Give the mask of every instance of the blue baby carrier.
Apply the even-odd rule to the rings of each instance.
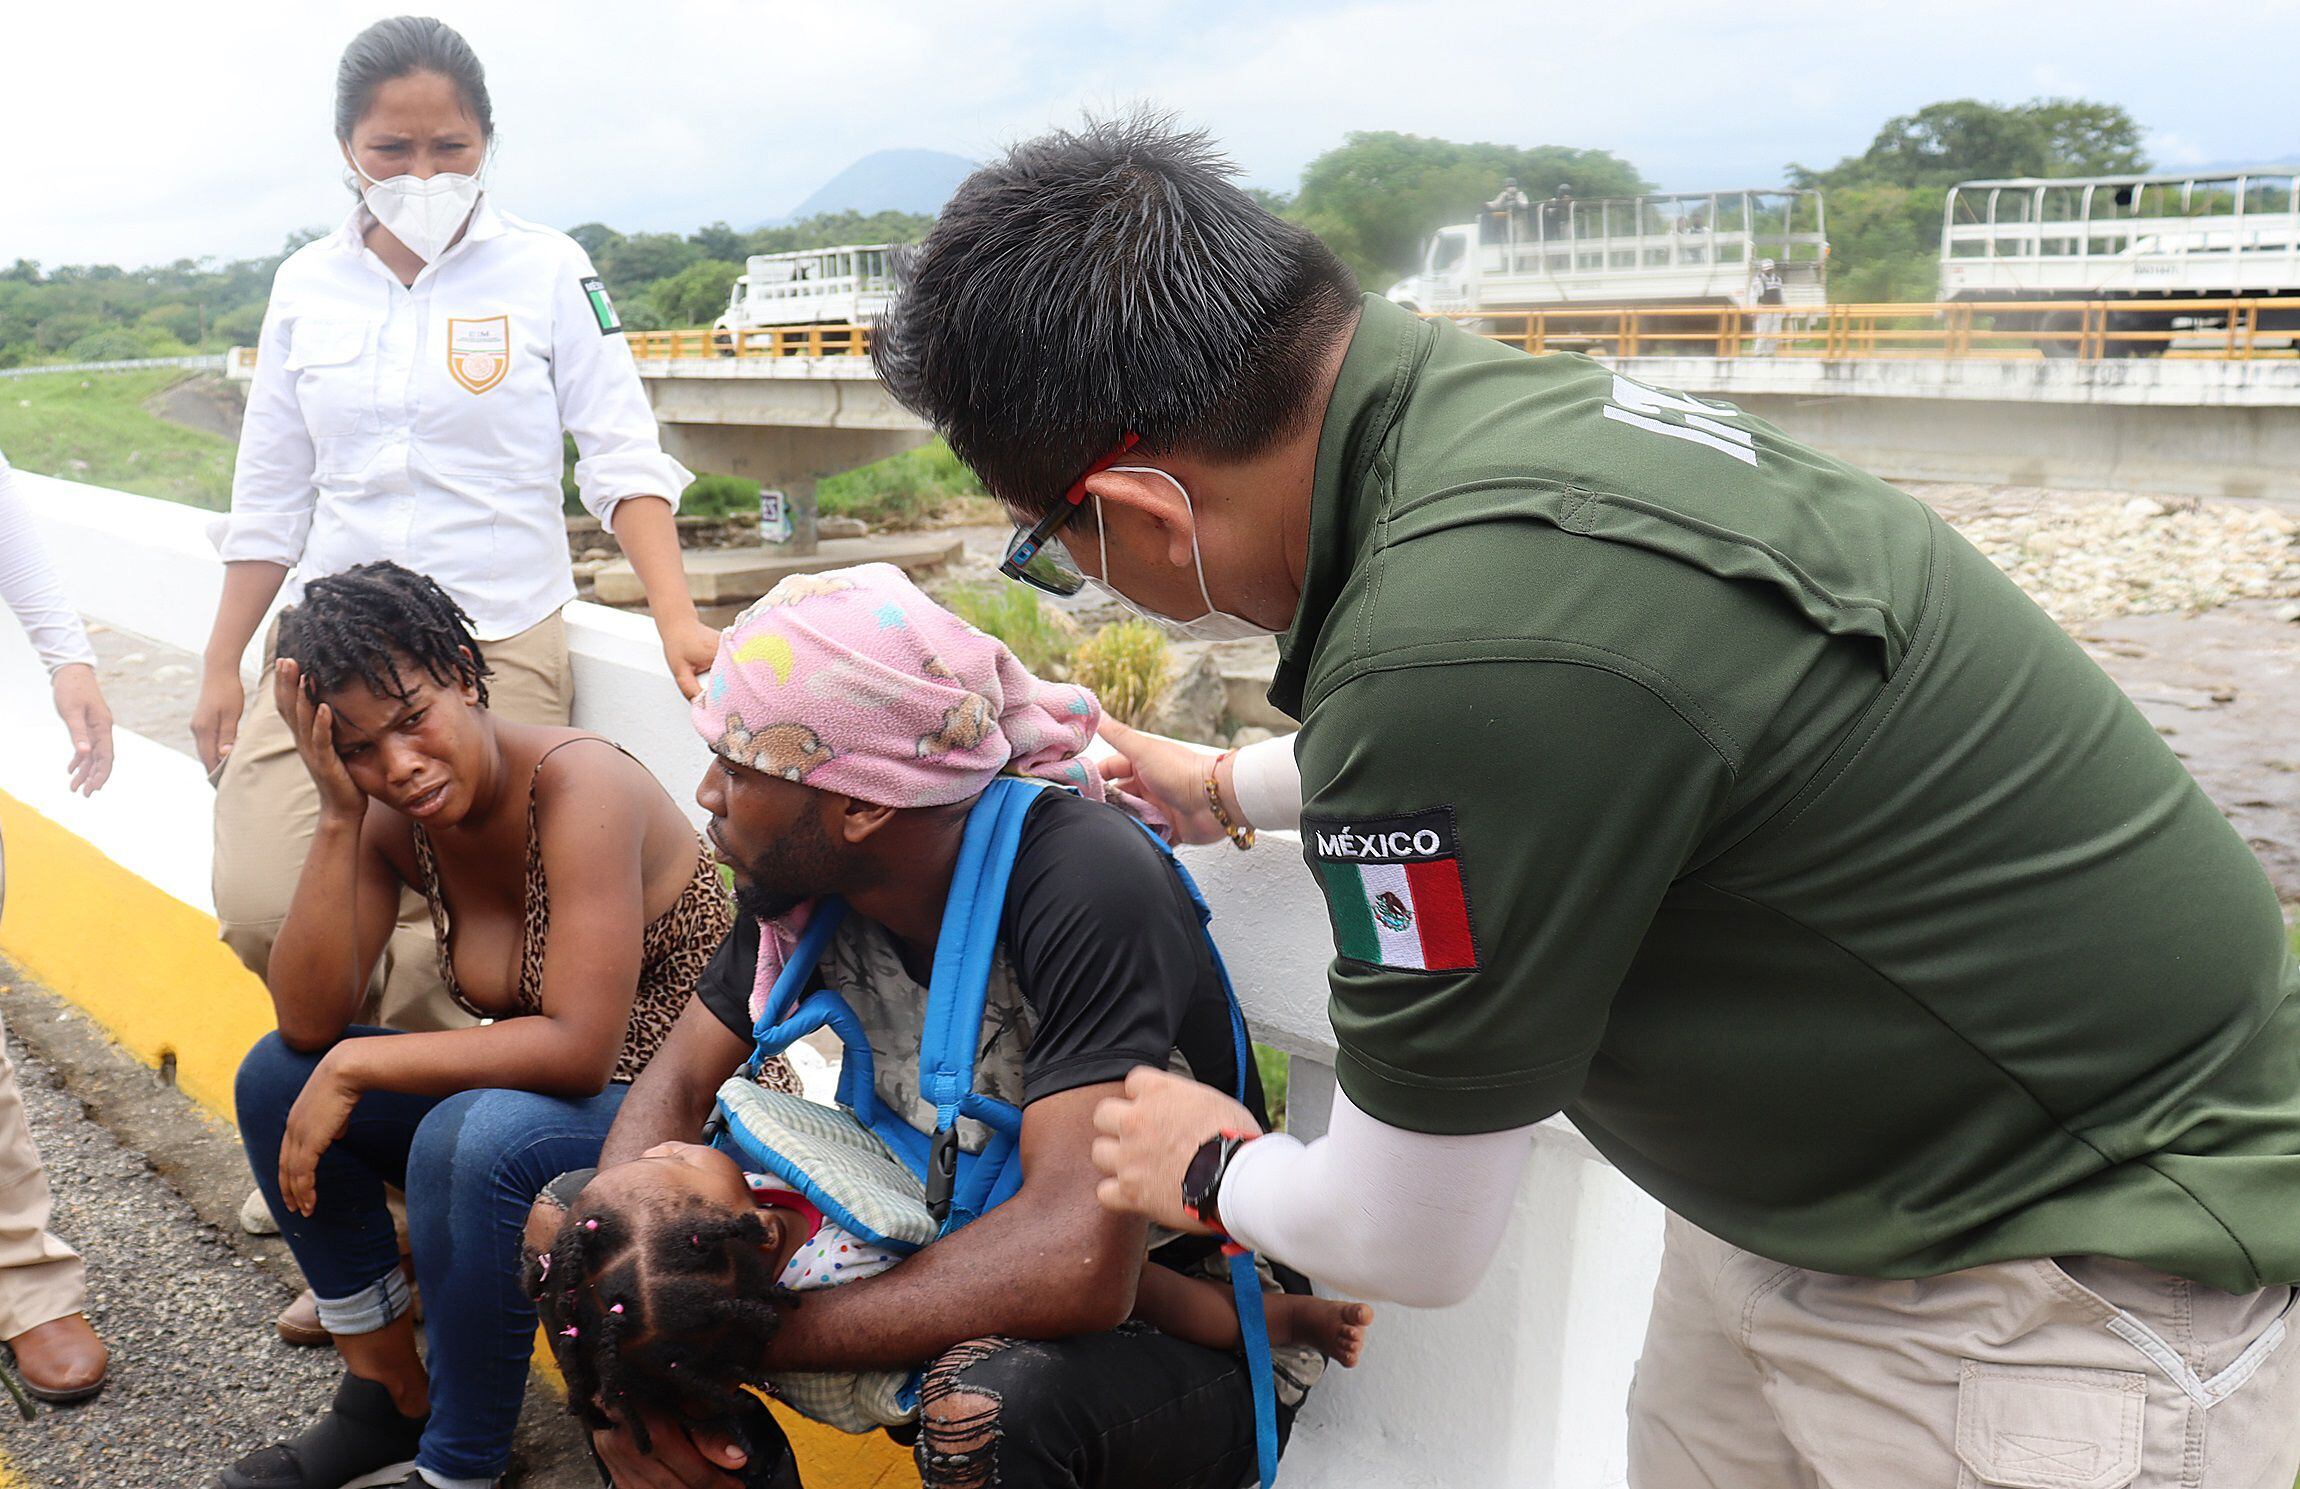
[[[843,900],[823,900],[776,982],[755,1028],[752,1061],[723,1089],[713,1124],[715,1142],[751,1171],[777,1175],[837,1224],[869,1242],[906,1254],[975,1220],[1012,1196],[1022,1184],[1020,1108],[975,1089],[975,1066],[1009,881],[1027,813],[1046,783],[1000,777],[986,789],[968,817],[933,961],[920,1059],[920,1092],[935,1108],[935,1133],[923,1134],[881,1100],[876,1087],[873,1054],[861,1021],[840,995],[817,980],[818,964],[848,912]],[[1258,1466],[1264,1489],[1274,1484],[1277,1459],[1274,1377],[1260,1283],[1253,1253],[1225,1245],[1255,1407]],[[758,1087],[753,1079],[762,1060],[827,1027],[845,1046],[836,1100],[855,1120]],[[1243,1102],[1251,1054],[1243,1015],[1219,951],[1209,933],[1206,940],[1228,1002],[1237,1074],[1232,1094]],[[843,1385],[836,1394],[841,1411],[816,1411],[808,1396],[826,1402],[822,1376],[791,1380],[793,1405],[838,1425],[856,1410]],[[1212,914],[1196,883],[1161,841],[1151,834],[1187,891],[1203,931]],[[920,1376],[896,1377],[883,1395],[904,1413],[915,1412]],[[963,1116],[988,1128],[988,1140],[977,1154],[962,1151],[957,1124]],[[923,1185],[924,1214],[918,1212],[914,1184]]]

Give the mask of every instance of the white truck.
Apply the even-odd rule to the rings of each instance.
[[[869,326],[883,313],[892,290],[891,257],[895,244],[854,245],[753,256],[731,288],[727,310],[713,323],[714,346],[731,355],[739,332],[797,325],[824,324]]]
[[[1473,222],[1442,228],[1427,243],[1420,271],[1392,285],[1387,298],[1416,311],[1451,314],[1574,307],[1813,307],[1825,304],[1828,249],[1823,201],[1817,191],[1759,190],[1666,194],[1614,199],[1578,199],[1565,189],[1537,205],[1516,191],[1514,181]]]
[[[2284,164],[2198,174],[1980,180],[1954,186],[1944,205],[1939,294],[1942,301],[1978,304],[1990,302],[2228,300],[2300,295],[2300,166]],[[2189,331],[2226,330],[2228,311],[2195,305],[2109,311],[2106,329],[2148,334],[2145,340],[2106,343],[2108,355],[2160,355]],[[2039,344],[2047,355],[2074,355],[2082,313],[2049,309],[2007,311],[1993,318],[1997,330],[2045,330]],[[2272,307],[2256,311],[2255,329],[2286,335],[2300,328],[2300,308]]]

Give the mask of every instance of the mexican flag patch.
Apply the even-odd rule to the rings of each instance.
[[[623,329],[622,324],[604,288],[603,281],[594,275],[581,279],[580,284],[602,335],[619,334]]]
[[[1459,861],[1453,814],[1447,807],[1409,815],[1349,821],[1303,819],[1304,840],[1326,896],[1340,957],[1401,971],[1458,971],[1475,969],[1479,963]]]

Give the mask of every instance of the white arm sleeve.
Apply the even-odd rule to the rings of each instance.
[[[1232,788],[1247,822],[1259,830],[1290,830],[1299,828],[1302,803],[1301,781],[1294,751],[1297,735],[1290,733],[1241,748],[1232,763]]]
[[[73,664],[95,665],[96,658],[79,615],[68,603],[45,546],[34,527],[28,504],[17,490],[6,460],[0,460],[0,597],[18,616],[48,672]]]
[[[1307,1145],[1282,1133],[1257,1139],[1238,1151],[1222,1181],[1218,1210],[1233,1238],[1351,1296],[1421,1307],[1447,1306],[1464,1300],[1480,1281],[1503,1237],[1533,1140],[1533,1126],[1465,1136],[1441,1136],[1396,1129],[1365,1114],[1337,1089],[1329,1132]]]

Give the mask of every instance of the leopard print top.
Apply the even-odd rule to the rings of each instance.
[[[645,927],[639,985],[612,1080],[631,1081],[664,1041],[733,923],[733,910],[708,844],[698,837],[696,865],[690,880],[672,907]],[[455,976],[451,951],[451,916],[442,891],[433,847],[420,824],[413,831],[415,857],[434,928],[440,977],[457,1004],[476,1017],[513,1017],[540,1014],[544,953],[550,921],[550,904],[538,827],[535,779],[551,753],[581,740],[567,740],[544,754],[530,780],[523,893],[524,914],[519,977],[512,1013],[497,1016],[470,1003]]]

